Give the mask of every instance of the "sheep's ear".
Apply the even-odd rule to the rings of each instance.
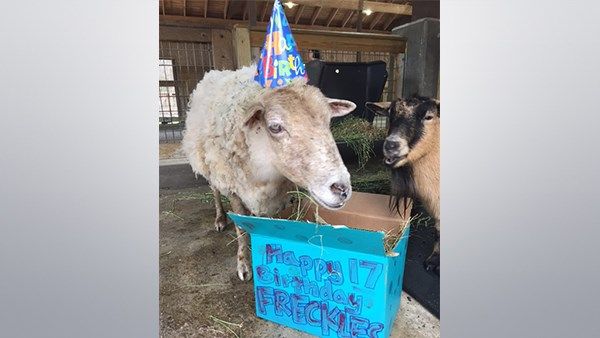
[[[328,99],[328,102],[332,112],[332,117],[338,117],[343,116],[355,110],[356,106],[357,105],[352,102],[347,100],[335,99]]]
[[[255,124],[259,122],[262,117],[263,113],[263,107],[257,105],[248,110],[243,125],[250,128],[254,126]]]
[[[391,105],[391,102],[367,102],[365,105],[367,109],[368,109],[374,112],[375,114],[385,116],[389,116],[389,109]]]

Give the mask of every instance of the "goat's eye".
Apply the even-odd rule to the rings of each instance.
[[[282,132],[283,131],[283,127],[279,124],[277,123],[273,123],[268,126],[269,131],[274,134],[278,134]]]
[[[423,119],[424,121],[428,121],[433,120],[434,116],[432,115],[426,115]]]

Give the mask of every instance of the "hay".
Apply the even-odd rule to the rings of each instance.
[[[393,250],[401,239],[403,238],[402,235],[406,226],[412,222],[413,218],[409,217],[405,222],[405,223],[400,226],[400,231],[392,230],[385,233],[384,238],[384,250],[387,255],[393,252]]]
[[[298,189],[288,192],[288,194],[292,195],[291,205],[290,208],[293,212],[286,218],[289,220],[305,220],[308,212],[311,208],[311,205],[315,209],[314,216],[315,223],[320,224],[327,224],[319,215],[319,206],[310,195],[303,191]]]
[[[389,194],[390,190],[390,173],[387,168],[383,168],[376,171],[359,170],[351,173],[351,179],[352,187],[353,191],[382,194]]]
[[[180,192],[175,199],[175,203],[176,202],[184,200],[198,200],[202,203],[214,203],[214,194],[211,192],[205,192],[201,193],[193,192],[188,192],[184,193]],[[228,198],[222,195],[221,194],[221,199],[222,203],[229,203],[229,202]]]
[[[231,330],[230,326],[238,327],[236,328],[240,329],[242,328],[242,324],[230,323],[232,322],[225,321],[216,317],[212,315],[210,315],[210,318],[214,320],[214,321],[222,326],[230,332],[236,337],[239,338],[239,336],[232,328]]]
[[[369,160],[374,155],[373,146],[375,141],[384,139],[386,135],[386,130],[382,128],[377,128],[367,121],[363,119],[351,116],[332,126],[331,130],[333,136],[336,141],[345,143],[354,151],[358,158],[359,168],[363,168]]]

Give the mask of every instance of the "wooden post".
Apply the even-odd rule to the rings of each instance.
[[[362,23],[364,16],[363,10],[364,4],[364,0],[359,0],[359,2],[357,14],[358,15],[356,28],[357,32],[361,32],[362,30]],[[362,54],[359,50],[356,54],[356,60],[357,62],[361,62],[361,54]]]
[[[247,0],[249,26],[252,27],[256,26],[257,20],[256,0]]]
[[[401,26],[394,28],[392,34],[408,39],[407,40],[408,47],[405,56],[405,69],[404,73],[402,97],[409,97],[415,94],[428,97],[436,97],[436,93],[438,88],[438,79],[440,67],[440,41],[439,37],[440,27],[440,20],[431,18],[424,18]]]
[[[404,79],[402,78],[404,77],[405,53],[400,53],[396,55],[396,65],[397,63],[395,76],[396,78],[396,83],[394,97],[391,99],[401,98],[402,96]]]
[[[249,66],[252,61],[250,43],[250,38],[249,29],[245,27],[235,27],[233,30],[233,37],[235,53],[236,65],[238,69],[245,66]]]
[[[235,58],[233,50],[232,41],[232,35],[231,31],[227,30],[219,29],[212,29],[211,31],[213,54],[213,60],[215,69],[221,70],[228,69],[233,70],[235,67]]]

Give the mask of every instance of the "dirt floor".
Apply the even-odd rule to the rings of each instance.
[[[257,318],[255,314],[253,288],[251,282],[243,282],[238,279],[235,269],[236,265],[236,250],[235,231],[231,223],[223,233],[216,232],[213,227],[214,211],[208,186],[192,189],[160,190],[160,325],[161,337],[309,337],[312,336]],[[403,294],[401,309],[395,322],[392,337],[439,337],[439,321],[412,299]]]

